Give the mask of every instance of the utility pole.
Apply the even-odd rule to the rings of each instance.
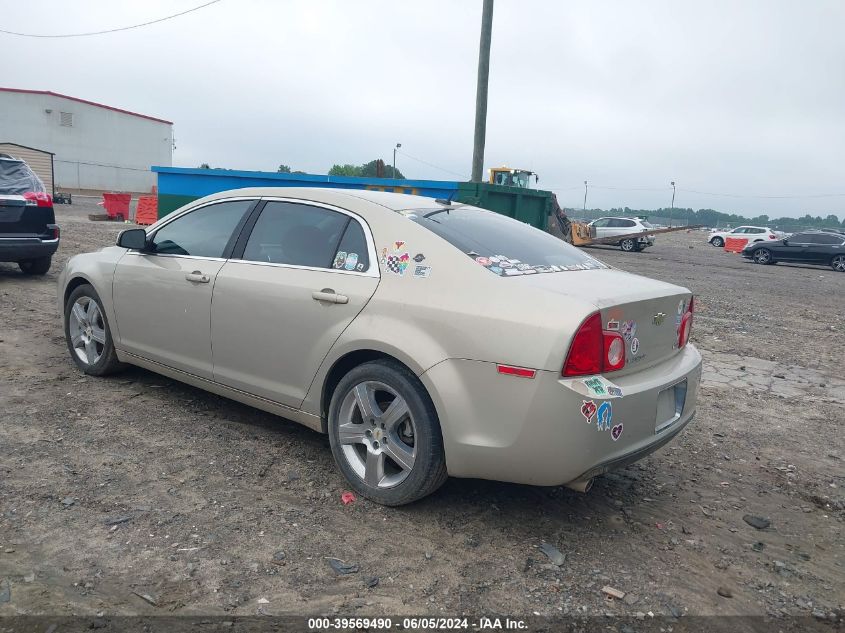
[[[392,178],[396,179],[396,155],[397,149],[401,148],[401,143],[396,143],[396,144],[393,150],[393,165]]]
[[[583,208],[585,212],[586,211],[587,191],[587,186],[588,184],[586,180],[584,182],[585,187],[584,204]]]
[[[669,225],[671,228],[672,224],[672,217],[674,208],[675,190],[675,181],[671,181],[671,183],[670,183],[673,188],[672,200],[671,204],[669,221]]]
[[[482,178],[486,137],[486,127],[488,92],[489,67],[491,43],[493,10],[493,0],[483,0],[482,18],[479,53],[476,104],[472,171],[471,180],[475,182],[481,182]]]

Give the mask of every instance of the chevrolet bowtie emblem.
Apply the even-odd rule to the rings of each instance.
[[[653,316],[653,324],[656,325],[660,325],[664,322],[666,315],[665,313],[659,312]]]

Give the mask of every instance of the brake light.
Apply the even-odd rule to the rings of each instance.
[[[693,322],[694,306],[694,297],[691,296],[687,310],[683,316],[680,325],[678,335],[678,347],[679,349],[683,347],[688,343],[690,336]]]
[[[23,197],[27,200],[27,204],[42,207],[52,207],[52,197],[47,192],[24,192]]]
[[[776,235],[772,234],[769,234],[768,237],[768,239],[773,240],[777,239]]]
[[[623,337],[617,332],[603,331],[600,312],[596,312],[591,315],[582,323],[574,337],[567,356],[562,373],[566,377],[591,375],[620,370],[625,366],[625,345]]]

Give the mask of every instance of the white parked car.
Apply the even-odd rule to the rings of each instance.
[[[764,241],[781,239],[778,233],[766,227],[748,226],[741,226],[732,230],[726,231],[714,230],[709,234],[708,241],[711,245],[718,247],[723,247],[727,238],[734,238],[747,239],[749,243]]]
[[[639,218],[633,217],[604,217],[591,222],[590,226],[595,227],[596,238],[606,238],[620,236],[620,241],[612,243],[625,251],[638,251],[654,244],[655,239],[653,235],[644,235],[644,233],[656,227]]]

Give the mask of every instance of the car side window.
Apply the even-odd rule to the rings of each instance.
[[[208,205],[189,212],[168,223],[156,231],[151,240],[151,251],[156,254],[167,254],[216,258],[223,257],[231,240],[235,237],[233,233],[247,212],[254,204],[254,200],[232,200]]]
[[[812,234],[800,233],[791,237],[788,241],[792,244],[809,244],[814,243],[813,236]]]
[[[736,229],[732,232],[735,234],[744,234],[748,231],[743,227],[741,227]]]
[[[636,222],[632,220],[620,220],[620,226],[628,228],[630,227],[634,227],[636,226]]]
[[[815,242],[821,244],[830,245],[837,244],[837,245],[842,243],[842,238],[838,236],[834,235],[819,234],[815,236]]]
[[[359,272],[364,272],[368,270],[370,265],[366,238],[363,229],[358,221],[351,218],[334,256],[332,266],[337,269],[341,269]]]
[[[593,223],[595,227],[602,228],[610,226],[610,219],[602,218],[604,219],[601,219],[597,220]]]
[[[247,241],[242,259],[253,261],[322,268],[331,268],[342,237],[350,218],[343,214],[320,207],[299,203],[271,201],[266,203]]]

